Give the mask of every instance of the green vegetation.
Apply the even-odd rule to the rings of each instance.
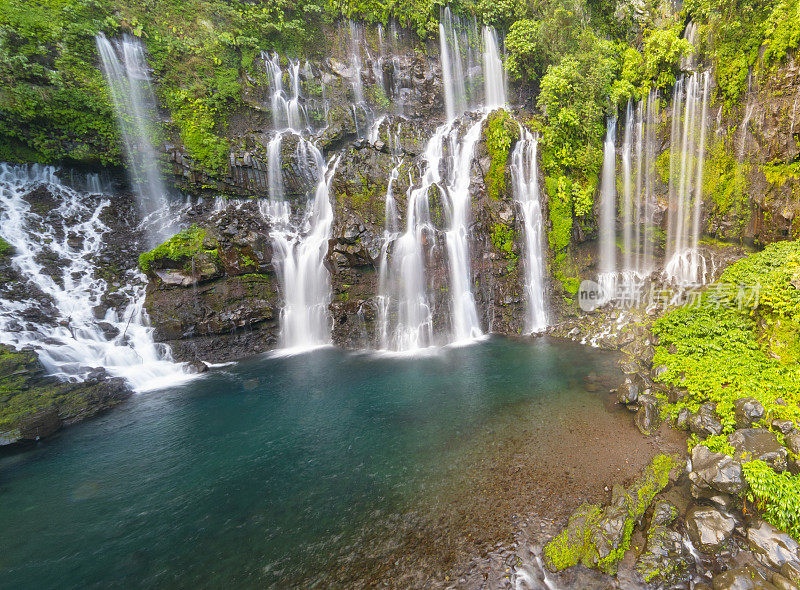
[[[786,472],[776,473],[771,467],[761,460],[743,463],[744,474],[750,487],[748,498],[751,502],[755,502],[765,519],[773,525],[786,532],[796,539],[800,539],[800,476],[790,474]]]
[[[520,135],[518,126],[510,114],[504,110],[497,110],[490,115],[486,123],[486,147],[489,154],[491,163],[485,179],[488,194],[490,198],[498,200],[505,194],[508,185],[507,170],[510,147],[519,139]]]
[[[204,244],[206,240],[206,230],[195,225],[180,232],[161,245],[148,252],[142,253],[139,257],[139,266],[144,273],[150,272],[155,261],[164,259],[179,263],[188,263],[199,254],[204,253],[214,258],[217,258],[217,251]]]
[[[0,238],[0,260],[9,256],[13,253],[14,249],[10,244],[1,237]]]
[[[738,107],[742,97],[747,90],[750,73],[757,75],[761,72],[767,72],[800,45],[800,2],[796,0],[759,0],[755,2],[746,2],[734,0],[692,0],[686,4],[685,9],[692,19],[701,24],[698,37],[705,51],[712,59],[717,76],[718,94],[729,113]]]
[[[645,469],[642,475],[627,489],[616,488],[611,505],[603,510],[597,506],[584,504],[572,515],[565,530],[544,546],[544,564],[553,571],[559,571],[581,563],[587,567],[596,567],[605,573],[612,574],[616,573],[619,562],[630,547],[630,542],[634,526],[640,520],[655,497],[669,483],[669,473],[677,463],[677,459],[669,455],[657,455]],[[618,535],[613,532],[617,525],[603,526],[608,522],[624,521],[622,532]]]
[[[653,329],[660,341],[654,360],[654,365],[665,365],[666,371],[660,378],[665,383],[686,388],[689,395],[670,407],[674,413],[683,406],[695,411],[705,401],[715,402],[726,434],[734,429],[734,401],[742,397],[754,397],[767,409],[770,418],[800,419],[800,368],[798,361],[800,330],[797,321],[800,316],[800,291],[792,284],[800,268],[800,243],[780,242],[769,246],[764,251],[737,262],[724,272],[719,283],[709,288],[697,306],[676,309],[655,323]],[[787,405],[776,404],[774,400],[782,398]]]

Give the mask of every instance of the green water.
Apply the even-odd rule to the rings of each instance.
[[[528,419],[528,409],[540,413],[568,398],[593,400],[599,395],[582,389],[583,378],[590,372],[612,374],[613,359],[597,351],[544,339],[528,342],[493,339],[473,346],[442,351],[438,355],[414,359],[368,356],[328,348],[296,357],[252,359],[220,370],[182,387],[135,396],[129,403],[99,418],[66,430],[63,434],[28,451],[0,457],[0,587],[17,589],[117,587],[276,587],[326,585],[337,563],[350,562],[373,541],[365,531],[391,537],[393,519],[410,510],[421,511],[454,484],[453,468],[463,453],[475,453],[474,434],[493,424],[508,430]],[[585,405],[597,412],[597,401]]]

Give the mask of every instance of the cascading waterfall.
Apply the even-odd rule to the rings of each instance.
[[[444,10],[444,17],[439,25],[440,47],[446,114],[447,120],[452,120],[467,110],[467,99],[466,82],[463,69],[460,36],[454,27],[452,15],[448,6]]]
[[[702,211],[702,193],[706,135],[708,123],[708,100],[710,75],[706,72],[681,78],[676,84],[673,100],[673,118],[671,134],[671,145],[668,224],[665,273],[667,279],[682,285],[704,283],[707,279],[705,271],[706,262],[698,249]]]
[[[486,119],[486,114],[470,127],[462,140],[458,141],[457,128],[453,129],[448,137],[452,159],[449,177],[445,186],[445,192],[449,206],[450,226],[446,234],[450,275],[452,338],[454,342],[462,342],[475,339],[483,334],[480,325],[472,291],[468,229],[471,204],[470,182],[475,146],[480,138],[482,125]]]
[[[427,255],[435,240],[435,228],[431,222],[428,201],[431,188],[437,187],[447,206],[448,222],[445,237],[448,258],[451,332],[447,342],[456,343],[471,341],[483,335],[472,290],[469,232],[471,203],[470,180],[476,145],[481,135],[481,129],[490,111],[506,104],[505,76],[495,31],[489,27],[483,29],[483,75],[486,100],[480,117],[463,132],[457,118],[471,107],[474,94],[471,82],[476,63],[473,39],[477,38],[477,26],[473,23],[472,32],[445,7],[440,25],[440,45],[447,121],[435,131],[426,146],[421,179],[417,187],[410,188],[407,197],[406,225],[403,233],[390,229],[389,206],[394,206],[392,195],[387,194],[387,224],[381,259],[378,305],[380,345],[383,349],[407,352],[434,345],[432,300],[426,277]],[[543,322],[543,311],[531,325]],[[465,60],[468,74],[464,75]]]
[[[434,242],[434,228],[430,218],[429,203],[428,199],[430,190],[442,181],[440,170],[443,157],[444,140],[451,127],[448,123],[438,128],[427,143],[423,157],[423,172],[419,186],[409,188],[407,196],[405,230],[401,233],[392,230],[391,224],[387,226],[386,256],[382,258],[379,286],[379,332],[382,336],[381,349],[402,352],[413,352],[433,345],[433,314],[427,286],[425,269],[428,250]],[[392,199],[391,206],[387,196],[387,214],[394,205]],[[394,219],[387,216],[388,225]]]
[[[544,240],[543,236],[544,224],[540,199],[540,191],[538,177],[538,138],[520,126],[520,138],[512,153],[512,163],[511,168],[514,196],[522,215],[525,238],[524,267],[525,271],[526,316],[525,329],[527,333],[537,332],[547,327],[547,317],[544,290],[545,286],[544,270]]]
[[[479,40],[477,36],[477,26],[473,20],[470,27],[460,18],[452,14],[449,7],[444,7],[439,29],[440,55],[442,70],[446,117],[449,121],[478,106],[479,98],[479,90],[475,87],[476,79],[480,77],[480,69]]]
[[[333,222],[333,208],[330,201],[330,182],[333,178],[338,160],[329,165],[325,163],[322,153],[316,146],[301,138],[297,156],[298,164],[307,168],[306,173],[318,179],[313,197],[309,202],[299,222],[294,219],[288,202],[282,199],[282,183],[273,183],[281,186],[281,193],[261,203],[262,214],[269,220],[272,226],[271,235],[274,249],[273,263],[277,271],[284,299],[284,304],[280,318],[281,325],[280,346],[285,349],[304,350],[331,344],[331,321],[328,308],[331,297],[330,277],[324,263]]]
[[[129,174],[137,197],[141,215],[145,217],[163,212],[167,204],[167,192],[160,173],[158,160],[151,138],[155,133],[156,105],[150,81],[142,44],[138,39],[126,36],[112,44],[103,33],[98,33],[95,40],[101,58],[102,68],[110,93],[117,117],[118,125],[122,135]],[[159,235],[152,238],[159,241],[166,235]]]
[[[12,265],[22,278],[29,295],[25,300],[9,300],[0,294],[0,342],[16,347],[33,346],[47,371],[63,380],[81,381],[87,378],[93,369],[104,368],[110,375],[124,378],[135,391],[144,391],[177,383],[189,378],[182,365],[172,363],[168,347],[154,343],[143,307],[146,281],[137,271],[129,271],[130,281],[119,292],[125,295],[128,302],[124,310],[109,308],[99,320],[95,314],[109,288],[105,280],[95,276],[95,258],[100,252],[109,229],[101,220],[101,214],[111,203],[110,196],[77,191],[63,184],[52,167],[29,167],[0,164],[0,236],[14,248]],[[41,185],[54,195],[58,207],[48,215],[36,212],[24,197]],[[47,317],[42,321],[31,317]]]
[[[615,149],[617,117],[608,117],[606,137],[604,143],[604,152],[599,210],[599,274],[598,278],[606,300],[612,298],[616,287],[616,273],[617,269],[615,220],[616,216],[616,154]]]
[[[360,28],[357,23],[353,21],[349,21],[351,65],[353,78],[354,104],[360,104],[364,103],[364,94],[362,76],[361,47],[362,40]]]
[[[623,196],[622,205],[623,231],[623,248],[624,252],[622,270],[623,280],[629,284],[635,284],[651,273],[653,265],[653,249],[651,236],[648,235],[651,227],[651,213],[653,209],[653,180],[655,156],[654,138],[658,113],[658,96],[656,90],[651,90],[646,100],[642,100],[636,105],[631,101],[627,104],[622,151],[622,172]]]
[[[506,88],[505,73],[498,45],[496,30],[492,27],[486,26],[483,29],[484,59],[485,109],[491,109],[500,108],[506,106]]]
[[[300,80],[301,66],[298,60],[289,60],[287,71],[290,85],[289,96],[287,97],[283,83],[283,71],[280,64],[280,56],[276,53],[271,55],[261,54],[269,77],[270,85],[271,108],[273,120],[273,127],[277,130],[291,129],[297,131],[307,127],[308,116],[301,100],[301,84]]]

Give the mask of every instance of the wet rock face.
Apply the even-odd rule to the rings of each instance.
[[[722,453],[714,453],[702,445],[696,445],[692,452],[692,470],[689,475],[692,485],[692,493],[695,497],[710,492],[720,492],[726,494],[739,495],[748,487],[742,471],[741,463]]]
[[[209,217],[201,263],[181,261],[176,270],[174,261],[163,258],[154,260],[145,305],[154,329],[154,340],[170,344],[175,360],[201,360],[220,362],[249,356],[273,347],[277,343],[280,306],[277,278],[272,263],[272,245],[269,235],[270,228],[258,212],[257,203],[249,202],[239,206],[230,205],[223,211]]]
[[[774,590],[775,586],[768,582],[765,576],[756,569],[750,566],[746,566],[741,568],[729,570],[715,576],[712,581],[713,590]]]
[[[728,436],[728,441],[736,450],[736,458],[742,460],[755,460],[760,459],[778,471],[784,471],[788,468],[787,463],[787,450],[777,440],[774,434],[770,431],[758,428],[748,428],[736,431]]]
[[[687,571],[692,559],[691,555],[686,548],[679,533],[668,528],[678,515],[678,510],[674,505],[662,501],[655,506],[648,531],[644,549],[637,559],[634,568],[641,579],[646,583],[667,586],[673,586],[687,581],[688,577]]]
[[[695,546],[705,553],[715,553],[721,550],[732,536],[736,523],[735,518],[712,507],[702,506],[694,506],[688,511],[685,518],[687,530]]]
[[[721,434],[722,430],[722,425],[715,412],[715,404],[708,402],[702,405],[697,412],[689,417],[687,422],[689,430],[693,433],[704,436],[717,435]]]
[[[768,523],[761,521],[750,526],[747,530],[747,541],[749,547],[759,561],[765,565],[780,570],[785,564],[793,564],[788,567],[800,568],[800,545],[787,534],[780,531]]]
[[[110,408],[124,401],[130,394],[122,379],[109,379],[103,369],[97,369],[86,383],[63,383],[47,376],[35,352],[30,350],[16,351],[8,346],[0,345],[0,446],[34,441],[50,436],[60,430],[63,425],[80,421]]]
[[[765,413],[764,407],[754,398],[740,398],[734,402],[736,428],[748,428],[765,417]]]

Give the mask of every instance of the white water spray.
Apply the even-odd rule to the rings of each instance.
[[[95,257],[100,253],[109,228],[101,221],[101,214],[111,204],[108,196],[76,191],[62,184],[53,168],[37,166],[29,167],[0,164],[0,236],[14,248],[12,264],[32,291],[43,296],[20,301],[0,298],[0,342],[19,348],[26,346],[34,347],[47,371],[63,380],[82,381],[95,369],[104,367],[110,375],[123,378],[137,392],[173,385],[190,378],[181,365],[173,363],[167,346],[154,343],[143,307],[146,281],[139,272],[129,271],[129,283],[120,290],[127,298],[125,309],[109,309],[98,319],[96,312],[110,288],[106,281],[95,275]],[[42,186],[53,195],[58,205],[49,215],[34,211],[25,196]],[[30,319],[32,311],[46,320]],[[50,265],[44,264],[43,259],[57,261]]]
[[[512,154],[512,163],[511,167],[514,196],[522,214],[525,237],[524,267],[525,271],[526,316],[525,331],[529,333],[540,331],[547,326],[547,318],[544,291],[545,287],[544,270],[544,221],[542,213],[538,175],[538,139],[520,125],[520,139],[517,143]]]

